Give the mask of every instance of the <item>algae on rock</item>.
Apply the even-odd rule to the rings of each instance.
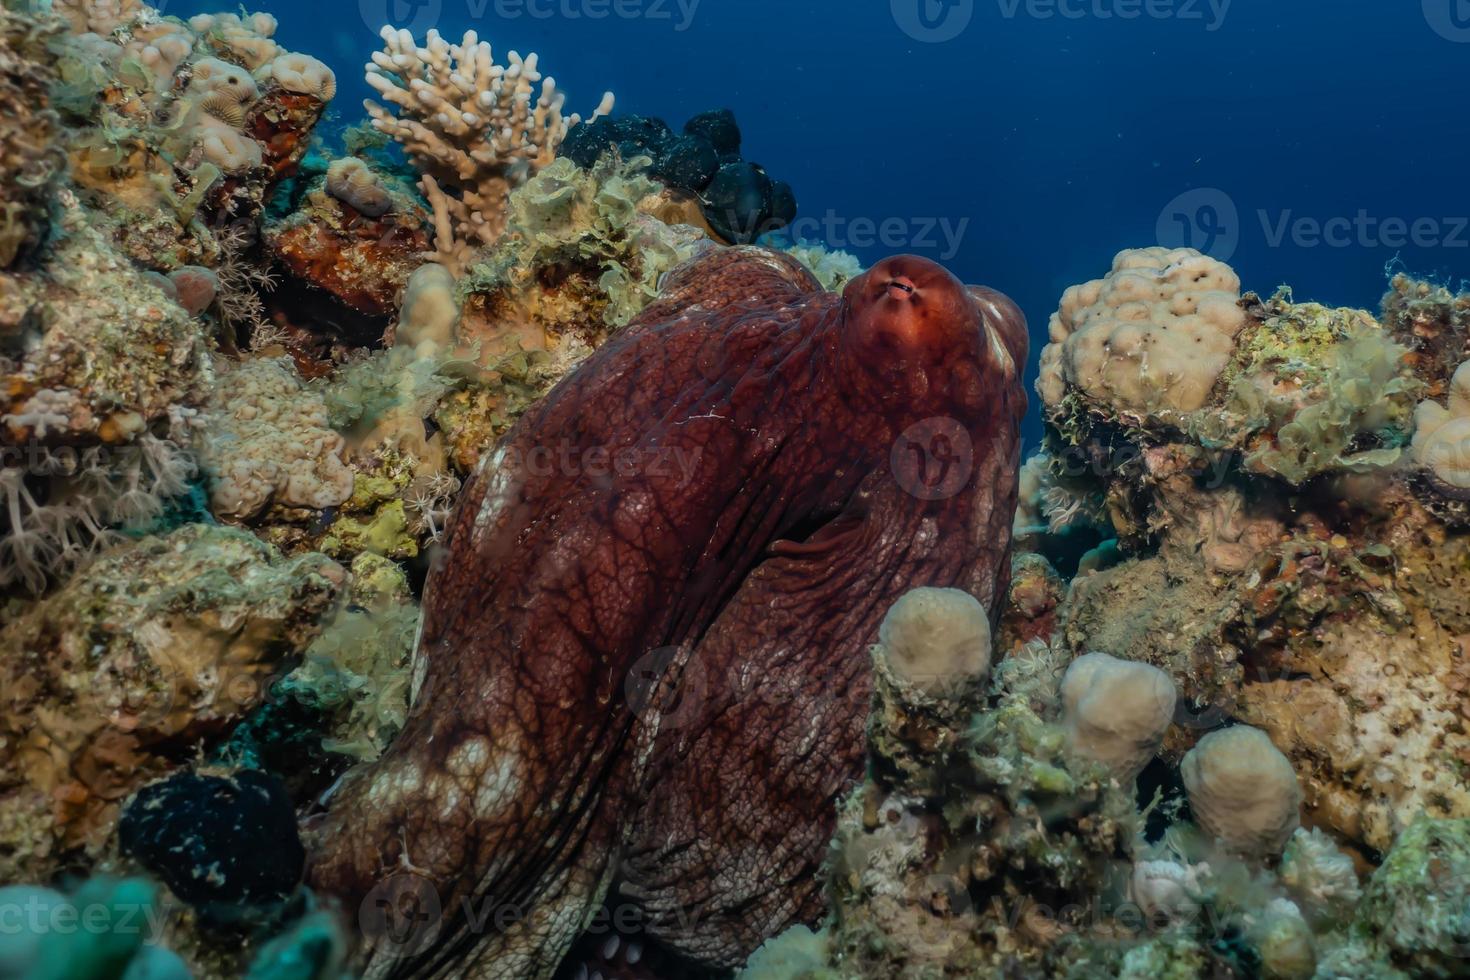
[[[264,699],[267,676],[311,641],[347,576],[341,566],[313,553],[290,559],[247,533],[218,526],[190,525],[165,536],[140,539],[107,553],[50,596],[27,606],[13,606],[0,633],[0,687],[6,703],[0,718],[0,825],[38,827],[29,851],[0,849],[0,878],[43,879],[69,849],[94,850],[105,843],[122,800],[142,783],[175,767],[191,746],[226,730]]]

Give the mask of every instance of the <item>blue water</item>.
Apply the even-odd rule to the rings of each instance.
[[[1470,272],[1466,82],[1470,77],[1470,2],[1459,0],[1036,0],[626,0],[374,0],[312,5],[273,0],[263,7],[280,17],[282,44],[323,57],[340,75],[339,115],[348,123],[360,117],[361,69],[383,18],[456,36],[471,26],[500,50],[536,51],[579,111],[590,111],[605,88],[616,91],[619,111],[661,116],[677,127],[695,111],[733,107],[745,132],[745,155],[796,187],[805,231],[872,261],[891,251],[915,251],[944,261],[963,278],[1000,287],[1019,300],[1032,322],[1035,354],[1064,287],[1103,274],[1116,250],[1155,243],[1161,233],[1228,258],[1248,287],[1264,293],[1289,282],[1300,298],[1376,309],[1390,261],[1455,283]],[[230,6],[218,0],[174,1],[166,12],[183,15]],[[1319,240],[1301,220],[1340,223],[1335,238]],[[869,240],[865,223],[889,226],[886,241]]]

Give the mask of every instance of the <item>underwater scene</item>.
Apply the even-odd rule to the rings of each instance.
[[[970,978],[1093,980],[1450,980],[1470,977],[1470,193],[1468,0],[458,0],[0,0],[0,980],[860,980]]]

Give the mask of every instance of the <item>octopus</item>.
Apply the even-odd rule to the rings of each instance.
[[[357,916],[365,976],[532,978],[574,974],[569,951],[606,934],[610,953],[633,922],[640,940],[617,959],[637,977],[659,956],[680,976],[729,972],[773,934],[824,914],[820,871],[842,797],[862,776],[871,685],[869,650],[887,608],[912,587],[963,587],[997,613],[1009,581],[1027,334],[1021,311],[997,291],[964,285],[941,266],[913,255],[886,259],[837,294],[826,292],[795,260],[756,247],[711,250],[670,273],[654,303],[564,380],[514,426],[467,483],[427,589],[408,721],[381,760],[348,774],[310,835],[309,882]]]

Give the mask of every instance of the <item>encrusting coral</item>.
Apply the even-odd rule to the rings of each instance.
[[[435,214],[437,261],[461,272],[474,249],[493,244],[505,229],[507,196],[538,170],[550,164],[569,129],[581,120],[579,115],[562,116],[565,98],[551,78],[542,78],[535,53],[523,58],[513,50],[507,55],[508,65],[496,64],[490,44],[469,30],[459,44],[452,44],[431,29],[422,48],[408,31],[383,27],[384,47],[367,67],[367,81],[392,109],[368,100],[366,107],[375,127],[398,141],[422,176],[422,186]],[[607,92],[591,118],[607,114],[613,107],[613,95]]]
[[[329,426],[327,408],[319,394],[304,389],[288,359],[257,358],[233,366],[220,374],[211,401],[204,414],[199,446],[201,465],[208,482],[212,509],[221,519],[244,520],[254,517],[272,502],[284,507],[323,510],[344,503],[353,493],[354,475],[344,459],[346,439]]]

